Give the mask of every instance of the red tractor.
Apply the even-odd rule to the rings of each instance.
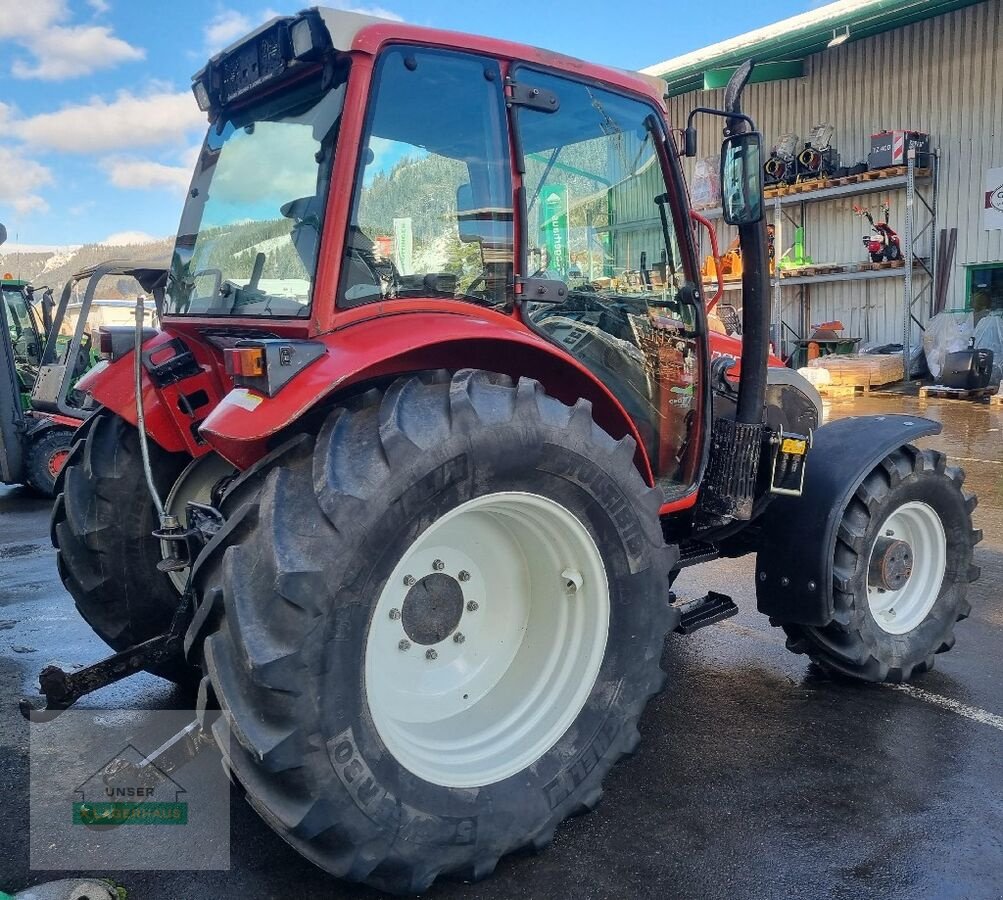
[[[738,100],[751,65],[736,72],[723,109],[694,111],[723,119],[723,216],[739,228],[744,272],[740,378],[729,355],[712,356],[688,196],[658,81],[514,44],[314,8],[270,23],[214,57],[193,82],[210,124],[186,201],[155,337],[109,332],[100,339],[110,363],[80,382],[103,407],[79,430],[52,518],[61,576],[84,617],[119,654],[81,673],[47,669],[41,681],[51,709],[141,666],[179,677],[198,672],[200,719],[220,740],[229,770],[266,821],[309,860],[340,877],[399,892],[422,892],[441,874],[482,879],[513,849],[545,847],[564,818],[595,806],[611,766],[638,745],[638,718],[665,680],[659,663],[667,632],[689,633],[735,612],[735,603],[718,593],[684,602],[669,590],[681,568],[718,557],[755,553],[758,608],[786,632],[790,648],[847,677],[900,682],[928,669],[969,610],[975,500],[942,455],[911,443],[940,429],[932,420],[892,415],[821,424],[818,394],[792,371],[769,367],[769,277],[760,138]],[[692,115],[683,150],[697,154]]]

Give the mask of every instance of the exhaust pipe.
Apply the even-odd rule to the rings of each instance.
[[[770,283],[767,223],[764,215],[757,224],[738,226],[743,265],[742,286],[743,305],[742,316],[743,330],[740,379],[735,424],[762,425],[766,393],[770,321]],[[740,66],[728,83],[725,95],[725,112],[733,116],[726,121],[730,133],[743,133],[753,130],[747,118],[742,117],[741,94],[752,73],[753,65],[751,60]]]

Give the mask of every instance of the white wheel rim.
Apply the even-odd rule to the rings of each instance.
[[[939,596],[946,570],[947,552],[946,534],[939,515],[930,505],[919,501],[911,501],[895,509],[882,525],[881,535],[908,543],[912,551],[913,563],[912,571],[906,583],[897,591],[883,590],[868,583],[868,604],[872,617],[881,629],[891,634],[904,634],[919,626],[926,618]]]
[[[498,782],[532,765],[558,742],[577,717],[591,693],[604,659],[610,612],[608,580],[599,550],[585,526],[563,506],[541,495],[500,491],[461,504],[428,527],[398,562],[377,601],[367,636],[365,659],[366,697],[372,719],[383,743],[401,765],[427,782],[450,787],[478,787]],[[455,610],[456,590],[441,578],[448,575],[463,593],[458,625],[434,644],[415,640],[418,604],[412,588],[431,597],[437,584]]]
[[[234,474],[239,470],[215,453],[210,453],[192,461],[182,472],[172,487],[165,502],[165,512],[177,517],[183,526],[187,528],[187,503],[192,502],[207,504],[211,502],[212,488],[223,478]],[[183,592],[188,581],[189,567],[180,570],[167,572],[179,595]],[[166,558],[172,554],[171,542],[161,541],[161,557]]]

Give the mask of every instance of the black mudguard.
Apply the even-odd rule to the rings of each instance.
[[[809,455],[802,497],[776,496],[756,523],[761,536],[756,569],[757,604],[759,611],[781,622],[821,627],[833,621],[833,560],[838,526],[849,501],[868,473],[894,450],[921,437],[941,432],[941,424],[928,419],[899,415],[846,418],[817,429]]]

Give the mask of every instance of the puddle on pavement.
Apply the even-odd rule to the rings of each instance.
[[[976,526],[983,530],[985,537],[981,548],[1003,548],[1003,406],[971,401],[921,399],[917,397],[877,395],[873,394],[825,402],[826,421],[857,415],[876,415],[900,413],[925,417],[940,422],[943,426],[942,434],[922,439],[920,445],[939,450],[949,455],[949,464],[960,466],[966,473],[965,488],[979,496],[979,505],[975,514]]]

